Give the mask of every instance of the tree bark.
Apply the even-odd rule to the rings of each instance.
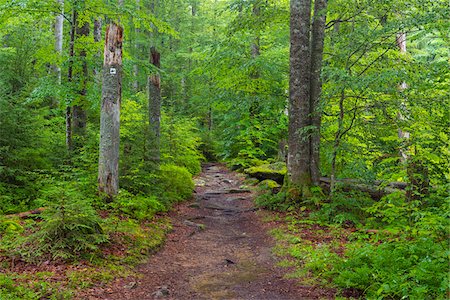
[[[94,20],[94,24],[93,33],[94,42],[99,43],[102,39],[102,19],[99,17]],[[99,68],[100,70],[100,64],[96,63],[93,71],[95,79],[95,84],[100,83],[100,73]],[[99,50],[95,55],[95,61],[100,61],[101,57],[101,51],[99,48]]]
[[[85,106],[87,91],[88,69],[86,57],[87,55],[86,49],[81,48],[78,55],[82,64],[81,68],[81,72],[77,74],[76,78],[77,82],[77,95],[79,99],[73,107],[72,112],[72,123],[73,136],[79,138],[85,135],[86,127],[87,115],[85,110]],[[80,27],[77,21],[76,28],[76,34],[77,38],[82,37],[88,37],[90,30],[90,25],[87,21]],[[82,145],[78,142],[76,147]]]
[[[75,52],[74,49],[75,41],[75,37],[77,18],[78,15],[76,10],[74,8],[72,11],[72,21],[70,34],[69,51],[68,75],[68,79],[69,85],[73,80],[73,68]],[[66,131],[66,146],[69,153],[73,149],[72,128],[72,109],[70,104],[67,105],[65,117]]]
[[[161,108],[161,95],[160,76],[158,72],[150,75],[148,78],[149,104],[148,102],[149,120],[149,124],[150,128],[149,135],[149,149],[148,147],[150,163],[151,162],[157,166],[158,166],[160,161],[160,130]],[[157,50],[153,45],[150,49],[150,63],[158,69],[160,68],[160,54]]]
[[[117,195],[119,187],[119,179],[118,168],[119,164],[120,122],[120,118],[122,63],[122,54],[123,28],[116,24],[112,23],[108,26],[106,32],[104,54],[102,96],[102,100],[100,124],[100,140],[99,155],[98,186],[99,192],[104,193],[110,201]]]
[[[323,56],[326,21],[327,0],[316,0],[314,6],[314,14],[312,27],[311,48],[311,96],[310,100],[311,110],[311,114],[313,130],[311,138],[311,171],[312,183],[317,186],[319,185],[320,181],[320,132],[322,115],[322,111],[320,101],[322,89],[321,72]]]
[[[311,0],[291,0],[290,33],[290,62],[289,117],[288,140],[289,149],[288,158],[288,179],[290,188],[295,194],[290,197],[306,197],[310,196],[311,179],[310,142],[310,134],[307,130],[311,124],[310,111],[310,30]]]
[[[407,54],[406,39],[406,33],[398,33],[396,41],[401,54]],[[402,140],[403,144],[406,144],[407,140],[411,137],[409,132],[405,131],[400,127],[398,130],[398,137]],[[400,109],[398,113],[398,119],[401,121],[405,121],[406,104],[403,100],[400,105]],[[400,158],[403,163],[407,162],[409,157],[408,156],[406,146],[407,145],[403,145],[400,149]],[[402,82],[399,87],[400,91],[402,92],[408,88],[406,82]]]
[[[62,54],[63,40],[63,36],[64,6],[64,0],[57,0],[60,10],[59,14],[56,16],[55,21],[55,50],[60,58]],[[62,77],[60,63],[59,61],[55,64],[54,68],[56,75],[58,84],[61,84]]]

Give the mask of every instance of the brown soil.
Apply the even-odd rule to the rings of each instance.
[[[334,299],[335,290],[311,286],[303,286],[294,280],[283,278],[286,270],[276,266],[277,259],[271,252],[274,242],[267,232],[273,224],[260,222],[253,204],[254,193],[241,188],[243,178],[218,164],[204,165],[203,173],[196,179],[196,188],[195,201],[179,205],[171,214],[174,230],[168,235],[166,243],[159,252],[150,257],[147,263],[140,266],[137,271],[141,276],[117,279],[108,286],[92,288],[82,299],[175,299],[179,300],[198,299],[255,299],[259,300],[320,299]]]

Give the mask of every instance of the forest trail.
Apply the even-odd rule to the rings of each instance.
[[[196,182],[195,202],[180,204],[171,214],[174,229],[168,236],[165,245],[144,264],[138,268],[139,278],[118,279],[105,289],[101,295],[92,296],[88,299],[175,299],[179,300],[198,299],[255,299],[260,300],[323,299],[333,298],[333,292],[316,287],[301,286],[292,280],[282,278],[286,270],[276,266],[276,259],[271,252],[273,245],[272,239],[267,233],[270,225],[260,222],[253,204],[254,193],[242,187],[243,177],[218,164],[206,164]]]

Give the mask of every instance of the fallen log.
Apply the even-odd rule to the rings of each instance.
[[[381,181],[374,181],[373,183],[369,184],[362,183],[354,179],[339,179],[335,182],[340,184],[342,190],[347,191],[357,190],[363,192],[368,193],[372,198],[376,200],[380,200],[383,196],[402,190],[406,188],[407,184],[402,182],[397,182],[385,183]],[[320,177],[321,187],[329,192],[331,181],[331,179],[326,177]]]
[[[39,208],[31,210],[24,212],[13,214],[6,215],[3,217],[10,218],[21,218],[23,219],[33,217],[42,213],[45,209],[46,208],[43,207]]]
[[[350,179],[337,179],[336,181],[342,188],[345,191],[357,190],[368,193],[371,197],[377,200],[388,194],[401,190],[405,190],[408,184],[404,182],[386,182],[379,180],[371,182],[370,184],[362,182],[356,179]],[[243,171],[246,174],[261,181],[268,180],[272,180],[283,186],[285,175],[287,171],[285,163],[279,162],[278,163],[268,164],[249,168]],[[327,177],[320,177],[321,186],[324,190],[329,192],[330,189],[331,179]]]

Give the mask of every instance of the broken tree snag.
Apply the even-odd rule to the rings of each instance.
[[[111,23],[106,30],[103,71],[102,94],[102,100],[100,122],[99,168],[98,171],[98,188],[100,193],[106,194],[108,200],[112,200],[118,192],[119,184],[118,163],[119,165],[119,147],[120,139],[119,135],[120,125],[121,83],[122,69],[122,54],[123,28],[116,24]]]
[[[160,159],[160,130],[161,108],[161,93],[160,78],[159,71],[154,71],[148,78],[149,104],[148,102],[149,118],[149,124],[150,128],[149,135],[149,145],[148,149],[150,162],[157,166],[159,165]],[[152,46],[150,50],[150,55],[149,59],[151,64],[155,66],[156,70],[160,68],[160,54],[155,47]]]

